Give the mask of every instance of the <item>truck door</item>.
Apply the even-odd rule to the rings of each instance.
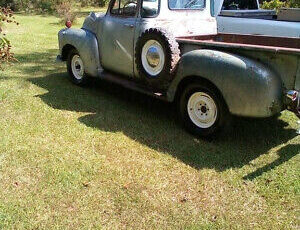
[[[114,0],[111,4],[108,12],[104,20],[102,34],[99,36],[102,36],[101,53],[101,62],[104,68],[128,76],[133,76],[134,60],[134,37],[136,24],[137,6],[137,0]]]

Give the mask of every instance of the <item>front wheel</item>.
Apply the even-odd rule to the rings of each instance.
[[[179,102],[178,104],[179,114],[184,126],[188,131],[194,135],[201,137],[212,137],[216,135],[225,125],[229,117],[229,113],[225,102],[223,98],[219,93],[216,88],[205,82],[203,83],[196,83],[189,85],[185,88],[180,96]]]
[[[88,77],[85,72],[85,69],[84,64],[80,55],[78,51],[74,49],[69,52],[69,53],[67,61],[67,68],[70,79],[73,83],[77,85],[82,86],[86,85],[88,81]]]

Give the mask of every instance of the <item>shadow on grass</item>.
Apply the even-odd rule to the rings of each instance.
[[[300,144],[295,144],[291,145],[288,145],[284,147],[278,151],[279,158],[273,162],[263,167],[256,170],[255,172],[251,173],[244,177],[244,179],[248,180],[252,180],[259,176],[260,176],[265,172],[269,171],[273,169],[287,161],[296,155],[299,154],[300,150]]]
[[[137,141],[147,146],[152,149],[158,150],[170,155],[197,169],[206,168],[213,168],[219,171],[223,171],[230,168],[238,168],[242,167],[261,155],[267,153],[270,149],[286,142],[296,136],[294,129],[286,128],[287,123],[276,118],[262,119],[249,119],[235,118],[231,130],[227,131],[216,140],[211,142],[200,140],[186,133],[178,123],[174,106],[140,94],[127,90],[115,85],[97,80],[95,80],[90,88],[79,88],[69,83],[66,72],[59,74],[53,74],[39,78],[31,78],[30,81],[38,86],[48,90],[48,93],[38,96],[46,103],[55,109],[82,112],[88,112],[89,114],[79,118],[79,121],[92,128],[108,132],[121,132],[132,139]],[[266,166],[247,176],[243,179],[252,179],[288,160],[298,153],[299,145],[291,145],[285,150],[280,151],[280,158],[270,165]]]
[[[19,61],[27,65],[16,68],[27,76],[29,81],[49,92],[37,96],[54,109],[89,113],[79,118],[80,122],[95,129],[108,132],[120,132],[134,140],[153,149],[168,154],[197,169],[210,168],[222,171],[232,168],[240,168],[248,164],[262,154],[266,154],[271,149],[290,140],[296,136],[295,130],[287,127],[288,123],[273,117],[268,119],[251,119],[235,118],[231,129],[221,135],[217,140],[210,142],[197,139],[186,132],[178,123],[174,106],[109,83],[95,79],[89,88],[82,88],[72,85],[67,78],[67,73],[56,73],[61,69],[66,69],[62,66],[58,67],[53,63],[58,50],[48,50],[47,52],[18,55]],[[299,153],[299,145],[290,145],[279,150],[279,159],[268,165],[244,177],[251,180],[287,161],[294,156]]]

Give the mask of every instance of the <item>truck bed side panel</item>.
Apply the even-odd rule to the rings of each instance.
[[[279,75],[282,81],[284,89],[295,89],[299,90],[299,85],[298,88],[295,86],[296,78],[300,78],[299,66],[300,56],[293,55],[289,54],[273,53],[268,53],[261,51],[253,51],[247,50],[249,51],[238,51],[238,54],[244,56],[248,57],[264,64],[270,68]]]
[[[279,112],[283,109],[282,100],[282,83],[278,75],[264,65],[254,60],[233,54],[231,54],[214,50],[207,50],[204,49],[191,51],[183,55],[179,65],[177,74],[168,92],[168,96],[172,98],[180,82],[185,78],[195,76],[207,79],[217,87],[223,96],[231,113],[239,116],[256,117],[269,117]]]
[[[198,49],[211,49],[231,53],[249,58],[263,64],[279,75],[283,83],[284,89],[295,89],[296,83],[296,79],[300,79],[298,68],[299,68],[300,52],[300,38],[284,38],[264,36],[232,34],[216,34],[218,35],[198,36],[193,36],[178,38],[177,40],[181,45],[183,53]],[[296,87],[299,91],[299,85],[298,88]]]

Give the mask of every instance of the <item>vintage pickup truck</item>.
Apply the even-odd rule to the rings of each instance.
[[[60,54],[58,60],[67,61],[67,68],[71,81],[78,85],[85,85],[90,77],[97,77],[158,98],[170,102],[177,102],[179,115],[185,128],[190,132],[201,137],[215,136],[225,125],[229,120],[230,114],[247,117],[270,117],[286,109],[293,110],[299,117],[300,111],[300,38],[290,38],[228,34],[218,34],[216,18],[212,15],[214,10],[209,0],[111,0],[106,14],[91,13],[86,19],[81,29],[64,28],[59,33],[59,42]],[[68,22],[67,27],[72,26]]]

